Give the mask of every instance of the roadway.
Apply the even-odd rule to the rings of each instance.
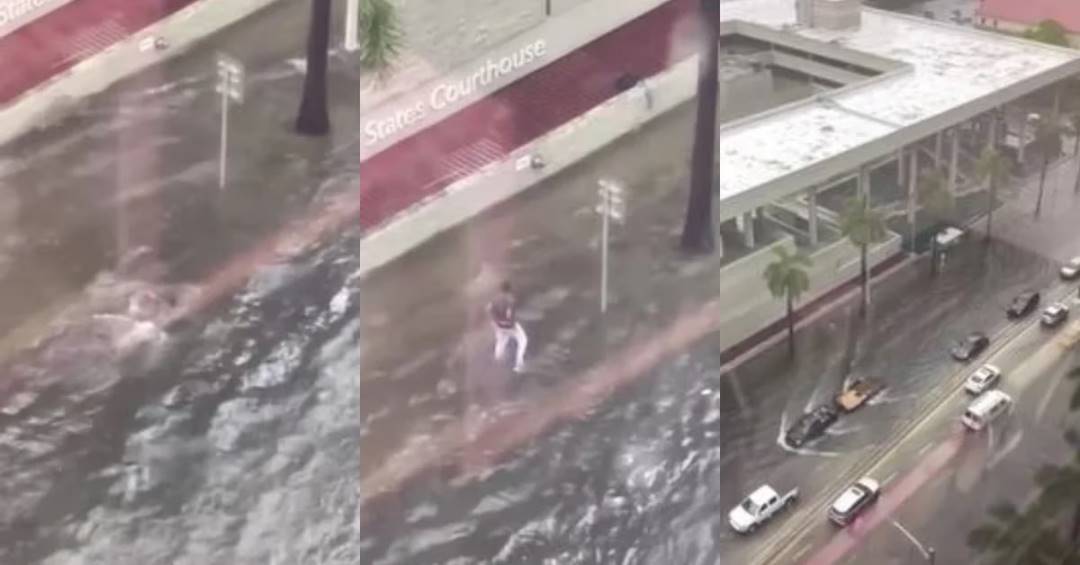
[[[812,563],[879,564],[920,562],[920,550],[908,539],[908,533],[936,552],[936,563],[977,563],[966,544],[967,532],[982,523],[989,505],[1006,500],[1020,504],[1034,496],[1033,473],[1043,463],[1062,463],[1072,453],[1062,437],[1072,383],[1065,383],[1064,374],[1077,364],[1078,355],[1064,344],[1062,331],[1045,330],[1033,319],[1006,329],[986,355],[943,381],[938,394],[923,401],[927,409],[913,411],[906,426],[894,433],[883,448],[854,465],[842,478],[808,499],[794,517],[773,533],[759,557],[770,563]],[[1071,219],[1077,208],[1076,196],[1060,189],[1048,192],[1051,212],[1039,222],[1031,220],[1031,192],[1026,192],[1000,215],[1001,241],[1035,250],[1061,261],[1075,253],[1080,241]],[[967,433],[957,419],[970,399],[960,386],[968,374],[984,361],[1000,366],[1005,374],[1001,387],[1017,400],[1013,413],[981,434]],[[872,476],[884,483],[882,501],[853,528],[840,532],[825,521],[825,508],[858,475]],[[1049,294],[1065,295],[1077,311],[1076,285],[1056,281],[1044,290],[1044,305]],[[1067,186],[1064,174],[1057,187]]]

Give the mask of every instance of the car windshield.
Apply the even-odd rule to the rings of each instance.
[[[758,512],[759,506],[755,503],[749,498],[747,498],[739,505],[745,510],[751,514],[755,514]]]

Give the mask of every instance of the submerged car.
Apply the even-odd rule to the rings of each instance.
[[[988,364],[981,367],[971,375],[967,379],[964,386],[965,390],[971,394],[978,395],[995,386],[1001,378],[1001,371],[998,367]]]
[[[828,512],[829,519],[835,524],[842,527],[846,526],[853,521],[874,502],[878,499],[880,492],[880,485],[876,480],[864,477],[847,489],[834,501]]]
[[[827,405],[822,405],[800,417],[788,430],[785,435],[785,440],[788,445],[796,448],[801,447],[810,441],[819,437],[838,419],[839,414],[835,407]]]
[[[1059,273],[1062,279],[1067,280],[1072,280],[1080,278],[1080,256],[1071,258],[1060,270]]]
[[[978,332],[973,332],[957,343],[951,350],[952,357],[958,361],[968,361],[978,356],[984,350],[989,346],[989,338],[984,333]]]
[[[1044,327],[1056,327],[1066,320],[1069,314],[1069,308],[1063,303],[1057,302],[1047,307],[1042,313],[1041,322]]]
[[[859,408],[872,398],[878,394],[884,389],[884,385],[878,381],[866,378],[855,378],[845,389],[845,390],[836,396],[835,401],[839,409],[844,412],[851,412]]]
[[[1012,301],[1006,310],[1007,317],[1011,319],[1015,319],[1023,317],[1031,313],[1038,306],[1040,299],[1040,295],[1037,291],[1031,290],[1025,290],[1016,296]]]

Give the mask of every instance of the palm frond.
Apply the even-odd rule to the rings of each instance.
[[[404,37],[395,6],[388,0],[362,0],[359,17],[360,51],[360,64],[362,70],[375,72],[378,77],[383,78],[391,71],[393,61],[397,58],[404,43]]]

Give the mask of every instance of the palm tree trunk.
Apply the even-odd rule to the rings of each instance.
[[[295,125],[296,132],[304,135],[319,136],[327,134],[330,129],[327,105],[327,74],[331,8],[331,0],[312,0],[307,47],[307,62],[301,103]]]
[[[699,60],[694,144],[692,156],[690,189],[683,231],[680,244],[684,251],[694,253],[710,253],[715,249],[714,230],[712,223],[712,205],[718,87],[719,0],[701,0],[700,13],[702,23],[703,49]]]
[[[990,181],[987,215],[986,240],[988,242],[990,241],[992,230],[993,214],[996,207],[996,199],[997,183],[992,177]]]
[[[1043,162],[1040,174],[1039,187],[1037,197],[1037,201],[1034,213],[1034,218],[1039,218],[1041,211],[1043,197],[1045,184],[1045,179],[1047,171],[1049,160],[1047,156],[1043,156]]]
[[[870,301],[869,290],[868,254],[868,245],[863,244],[860,248],[860,272],[862,292],[861,301],[860,314],[864,317],[867,313]]]
[[[793,358],[795,355],[795,336],[794,332],[795,326],[795,322],[793,308],[793,302],[791,294],[788,292],[787,299],[787,309],[788,331],[789,353]]]
[[[1074,156],[1080,154],[1080,131],[1077,131],[1074,141],[1074,153],[1073,151]]]

